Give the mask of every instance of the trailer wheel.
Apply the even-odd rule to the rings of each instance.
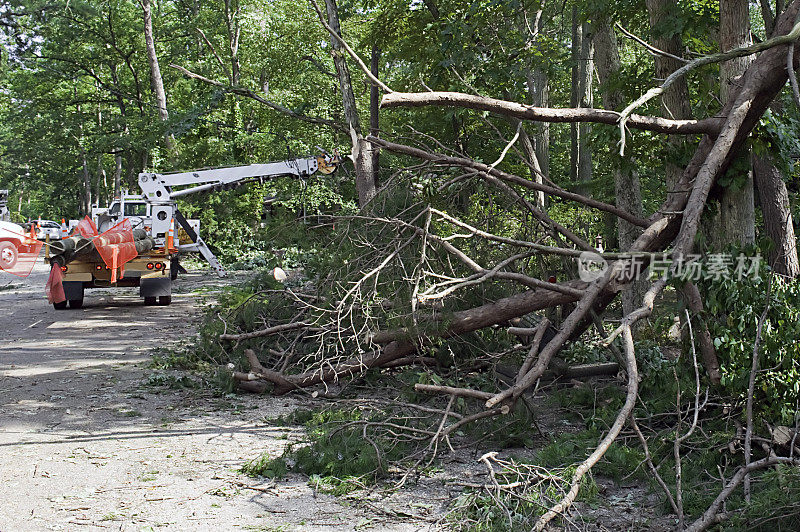
[[[75,300],[69,300],[69,305],[71,309],[78,309],[82,308],[84,300],[82,299],[79,299]]]
[[[162,306],[167,306],[171,304],[171,296],[159,296],[158,300],[158,304]]]
[[[150,306],[151,306],[156,304],[157,298],[153,296],[153,297],[147,296],[149,297],[144,297],[144,304]]]
[[[55,310],[63,310],[67,308],[67,302],[66,300],[61,302],[55,303],[54,301],[53,306]]]

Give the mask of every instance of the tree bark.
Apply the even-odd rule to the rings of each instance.
[[[621,67],[617,40],[609,17],[601,15],[593,21],[593,37],[596,54],[596,63],[604,107],[613,110],[618,110],[625,106],[621,93],[612,87],[612,83],[618,75]],[[636,216],[642,216],[642,201],[639,177],[633,169],[632,165],[618,159],[614,173],[616,206]],[[638,307],[646,290],[646,279],[635,279],[622,292],[623,314],[627,315]],[[628,250],[641,233],[641,228],[626,221],[618,218],[617,229],[620,249]]]
[[[591,32],[591,27],[589,23],[582,23],[581,28],[581,45],[579,75],[579,85],[578,90],[580,97],[579,108],[591,108],[593,104],[592,82],[594,71],[594,47]],[[579,124],[578,141],[578,180],[584,183],[592,180],[592,159],[590,139],[591,129],[591,124],[583,122]]]
[[[346,52],[339,41],[331,35],[331,41],[333,49],[333,57],[342,96],[344,116],[348,124],[353,148],[352,154],[356,177],[356,187],[359,198],[359,205],[363,207],[375,196],[377,186],[372,166],[373,161],[372,146],[364,140],[350,75],[345,56]],[[329,25],[336,34],[341,36],[341,28],[338,13],[338,8],[335,0],[325,0]]]
[[[531,180],[542,184],[549,176],[549,161],[550,127],[548,123],[544,122],[522,127],[520,139],[527,159],[531,167]],[[537,64],[532,67],[527,65],[525,72],[528,94],[531,105],[535,107],[549,107],[549,83],[548,74],[540,63],[541,59],[537,59]],[[532,32],[526,46],[539,49],[540,45],[539,39],[543,28],[543,10],[541,7],[535,14]],[[524,34],[531,31],[524,10],[519,25],[519,31]],[[537,193],[536,198],[536,203],[543,211],[546,206],[546,198],[544,193]],[[533,134],[529,135],[528,128],[532,130]]]
[[[665,33],[663,29],[675,27],[674,14],[678,8],[676,0],[646,0],[654,46],[667,53],[680,57],[683,51],[683,45],[680,32]],[[691,119],[690,96],[686,77],[681,77],[663,93],[661,101],[665,116],[677,119]],[[705,322],[698,318],[695,324],[699,340],[699,345],[704,365],[712,383],[719,384],[720,380],[719,364],[709,330]],[[677,193],[676,187],[683,171],[675,161],[685,145],[685,139],[673,136],[669,136],[667,154],[665,162],[665,173],[668,202],[672,200],[672,195]],[[691,281],[686,281],[680,293],[687,307],[694,316],[699,316],[703,310],[702,298],[697,287]],[[673,58],[657,54],[654,58],[656,76],[660,81],[682,66],[681,62]]]
[[[151,79],[151,84],[158,111],[159,117],[162,121],[167,121],[169,117],[167,106],[167,100],[155,46],[150,0],[141,0],[141,5],[143,10],[144,22],[144,32],[148,61],[150,67]],[[170,153],[174,150],[174,139],[170,133],[165,136],[165,146]]]
[[[592,56],[593,47],[589,33],[589,24],[580,22],[578,6],[573,4],[572,15],[572,44],[571,49],[572,79],[570,103],[573,108],[592,108],[592,75],[593,71]],[[591,127],[585,122],[580,122],[571,126],[570,176],[572,183],[580,183],[591,180],[591,153],[588,143],[588,137]]]
[[[652,37],[652,43],[656,48],[673,55],[680,57],[683,52],[683,43],[679,32],[665,33],[663,28],[675,27],[675,16],[672,14],[678,11],[677,0],[646,0]],[[683,76],[663,92],[661,100],[664,116],[675,119],[692,119],[687,78]],[[665,165],[667,195],[672,194],[682,172],[682,168],[675,160],[685,144],[685,140],[678,137],[670,136],[667,141],[668,147]],[[656,78],[662,81],[683,65],[680,61],[663,55],[654,55],[654,61]]]
[[[618,125],[620,113],[610,110],[587,108],[543,108],[487,97],[455,92],[430,91],[418,93],[393,92],[382,96],[381,108],[437,106],[465,108],[484,111],[535,122],[564,123],[589,122],[613,125]],[[633,114],[626,123],[626,127],[669,134],[717,134],[723,121],[718,116],[699,120],[678,120]],[[195,74],[187,73],[195,77],[200,77]],[[186,72],[184,68],[176,67]]]
[[[82,202],[82,213],[88,216],[91,212],[92,196],[92,187],[91,178],[89,170],[86,151],[81,147],[83,187],[83,192],[81,196]]]
[[[720,250],[730,243],[747,245],[755,243],[755,222],[753,177],[751,165],[749,161],[743,175],[737,177],[744,180],[741,188],[724,187],[719,198],[719,208],[708,234],[713,249]],[[748,0],[720,0],[720,21],[719,40],[722,52],[741,46],[752,44],[750,33],[749,6]],[[720,91],[721,99],[724,103],[737,94],[741,76],[752,61],[752,56],[744,56],[720,64],[720,76],[721,80]],[[741,156],[750,158],[745,151]]]
[[[774,247],[771,251],[768,258],[769,263],[777,273],[793,278],[800,274],[800,265],[798,261],[797,246],[787,188],[779,171],[768,158],[755,155],[754,160],[754,176],[757,187],[764,220],[765,232],[773,243]]]
[[[531,181],[540,184],[544,183],[543,177],[545,174],[542,168],[541,160],[535,143],[528,134],[524,125],[521,125],[519,120],[514,120],[511,122],[520,128],[520,141],[528,163],[531,167],[530,177]],[[543,191],[537,191],[535,194],[535,203],[540,209],[545,210],[545,195]]]
[[[121,179],[123,170],[122,159],[122,154],[118,151],[115,155],[115,161],[114,184],[114,198],[121,196]]]
[[[380,137],[380,99],[379,88],[375,83],[370,83],[370,134],[375,137]],[[375,186],[377,187],[378,183],[380,166],[380,151],[376,146],[370,145],[369,149],[372,157],[371,167]],[[370,68],[372,73],[375,77],[379,77],[379,67],[381,52],[377,46],[374,46],[371,53],[371,61]]]

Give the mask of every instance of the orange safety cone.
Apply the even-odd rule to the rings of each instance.
[[[172,218],[170,222],[167,239],[167,251],[172,252],[174,248],[174,218]]]
[[[68,238],[68,227],[66,223],[64,218],[62,218],[60,230],[62,240]]]

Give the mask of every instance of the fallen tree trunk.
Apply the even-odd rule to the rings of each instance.
[[[63,244],[57,247],[51,243],[51,251],[53,255],[50,259],[50,264],[57,263],[61,266],[64,266],[75,260],[84,260],[98,262],[102,262],[103,260],[98,251],[93,240],[80,236],[75,236],[59,241]],[[155,240],[147,234],[146,230],[140,229],[134,230],[134,244],[137,254],[142,254],[155,249]],[[104,245],[114,245],[113,239],[102,237],[105,240]]]
[[[788,78],[785,66],[786,52],[784,46],[763,51],[750,66],[741,79],[739,93],[730,99],[718,115],[722,118],[705,121],[701,129],[694,129],[699,122],[662,124],[667,132],[709,132],[703,138],[677,184],[675,192],[669,194],[661,209],[648,220],[649,225],[628,251],[633,252],[659,252],[674,243],[674,257],[691,252],[699,221],[711,186],[728,168],[751,131]],[[590,311],[602,312],[626,283],[622,263],[613,263],[606,275],[591,284],[571,280],[563,285],[583,291],[583,296],[535,288],[470,310],[456,312],[440,320],[439,326],[410,336],[407,331],[377,333],[382,341],[389,341],[385,347],[332,366],[296,375],[284,375],[265,371],[264,378],[275,384],[274,393],[279,394],[298,388],[335,380],[344,375],[359,373],[367,368],[381,366],[414,353],[432,337],[449,338],[508,321],[531,312],[567,303],[579,302],[555,338],[544,347],[536,362],[516,385],[487,401],[488,409],[511,396],[517,396],[542,376],[552,358],[572,335],[586,324]],[[508,114],[507,103],[477,96],[425,93],[413,97],[393,92],[384,98],[384,107],[435,105],[454,105]],[[576,117],[569,113],[548,113],[519,104],[513,111],[522,119],[546,121],[590,120],[588,116]],[[645,295],[645,305],[625,318],[628,325],[650,313],[656,296],[667,283],[659,282]],[[793,28],[800,1],[795,0],[776,23],[776,35],[787,34]],[[428,160],[462,167],[458,159],[436,155]],[[398,147],[377,139],[376,143],[390,149]],[[471,164],[476,170],[496,173],[494,168],[477,168]],[[517,177],[512,183],[524,185]],[[796,68],[800,54],[794,58]],[[410,154],[412,149],[398,150]]]

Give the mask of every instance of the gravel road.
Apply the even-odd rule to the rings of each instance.
[[[204,390],[152,386],[154,371],[149,362],[153,349],[193,338],[202,303],[222,282],[206,274],[192,273],[180,279],[170,307],[144,306],[135,289],[87,291],[84,309],[56,311],[45,299],[46,265],[38,264],[30,277],[22,280],[0,271],[0,484],[0,531],[57,530],[334,530],[372,529],[411,530],[427,528],[427,524],[400,521],[350,505],[346,507],[332,497],[314,493],[302,478],[275,484],[250,478],[236,472],[242,463],[265,451],[278,455],[290,434],[263,421],[296,408],[303,399],[252,397],[219,398]]]

